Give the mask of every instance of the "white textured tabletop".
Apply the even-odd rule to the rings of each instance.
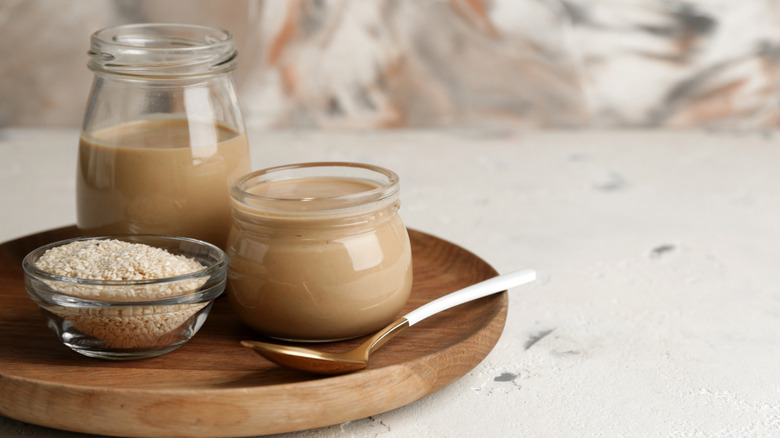
[[[402,179],[402,216],[408,226],[446,239],[474,252],[501,272],[527,267],[537,269],[541,279],[532,285],[512,290],[506,328],[494,351],[472,371],[443,390],[403,408],[350,423],[286,435],[292,437],[357,437],[588,436],[763,437],[780,436],[780,221],[780,138],[764,133],[661,132],[657,131],[581,132],[470,131],[466,132],[410,131],[348,133],[250,131],[254,169],[285,163],[321,160],[347,160],[379,164],[395,170]],[[75,222],[75,159],[78,131],[0,129],[0,205],[4,205],[0,241]],[[72,437],[80,435],[47,429],[0,417],[0,436]]]

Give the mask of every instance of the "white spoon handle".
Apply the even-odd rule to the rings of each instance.
[[[532,270],[520,270],[489,279],[441,297],[414,310],[404,316],[410,326],[426,318],[442,311],[473,300],[506,290],[513,287],[528,283],[535,280],[537,274]]]

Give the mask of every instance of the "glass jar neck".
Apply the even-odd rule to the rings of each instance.
[[[377,166],[352,163],[308,163],[278,167],[252,173],[235,182],[230,189],[235,219],[239,222],[278,228],[293,228],[339,227],[374,223],[394,216],[399,207],[399,180],[395,173]],[[346,186],[347,192],[340,192]],[[332,188],[324,190],[323,186]]]
[[[315,236],[320,240],[325,236],[330,236],[334,239],[351,235],[363,233],[369,230],[373,230],[392,220],[397,220],[400,204],[397,200],[391,204],[385,205],[382,209],[361,211],[351,215],[342,215],[338,217],[318,217],[305,220],[300,219],[291,221],[285,218],[276,217],[258,216],[250,209],[246,209],[234,204],[233,215],[233,224],[239,231],[252,235],[294,236],[299,238]]]
[[[142,78],[170,79],[202,76],[229,72],[236,68],[237,53],[232,35],[226,31],[205,26],[191,25],[150,23],[126,25],[108,28],[95,32],[91,38],[90,59],[87,67],[97,74],[119,75]]]

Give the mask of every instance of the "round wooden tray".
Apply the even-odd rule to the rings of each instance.
[[[375,353],[368,368],[345,376],[319,377],[277,367],[239,344],[239,340],[257,337],[233,318],[227,300],[219,298],[201,331],[180,349],[157,358],[123,362],[105,361],[84,357],[66,348],[45,325],[36,305],[25,294],[21,260],[27,253],[41,245],[77,235],[75,227],[65,227],[24,237],[0,244],[0,414],[25,422],[65,430],[117,436],[248,436],[305,430],[360,419],[406,405],[445,387],[475,367],[492,349],[503,331],[508,303],[506,292],[456,307],[423,321],[399,335]],[[404,313],[442,295],[496,275],[495,270],[477,256],[457,246],[421,232],[410,230],[413,253],[414,287]],[[322,346],[334,350],[345,349],[361,340],[355,340]]]

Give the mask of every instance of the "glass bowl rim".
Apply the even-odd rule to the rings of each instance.
[[[223,250],[210,243],[192,238],[152,234],[119,234],[117,235],[87,236],[64,239],[41,246],[28,253],[23,259],[22,266],[25,274],[38,279],[86,286],[141,286],[171,283],[213,276],[215,272],[226,271],[228,262],[227,256]],[[32,260],[44,254],[46,250],[78,241],[103,240],[117,240],[130,241],[134,243],[142,243],[146,239],[157,239],[190,243],[214,252],[218,255],[218,259],[197,271],[175,276],[150,279],[132,280],[102,280],[65,276],[45,271],[35,266]],[[192,258],[189,254],[185,256]]]

